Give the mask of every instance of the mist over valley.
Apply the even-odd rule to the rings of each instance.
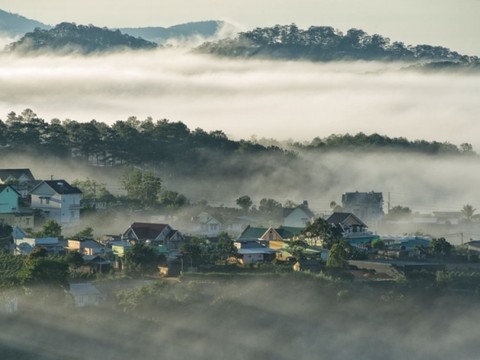
[[[294,23],[240,30],[235,19],[197,21],[171,26],[120,25],[108,28],[64,22],[52,26],[0,10],[0,96],[0,210],[14,199],[12,214],[0,211],[0,358],[5,360],[116,359],[345,359],[412,360],[475,359],[478,352],[478,299],[480,288],[480,214],[479,119],[480,59],[436,45],[412,45],[352,27],[344,32],[329,26],[298,28]],[[346,209],[346,193],[355,196],[374,197],[379,216],[364,221]],[[58,205],[70,220],[51,221]],[[34,176],[24,183],[1,172]],[[286,218],[300,210],[294,226]]]

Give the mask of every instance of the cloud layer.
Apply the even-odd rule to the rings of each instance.
[[[55,117],[87,121],[94,119],[109,123],[135,115],[141,119],[149,116],[185,122],[190,128],[221,129],[235,138],[255,136],[309,140],[315,136],[326,136],[332,133],[376,132],[393,136],[405,136],[412,140],[419,138],[457,143],[470,142],[479,147],[480,141],[476,138],[480,125],[477,120],[480,75],[424,74],[398,70],[402,64],[355,63],[316,64],[304,62],[289,62],[222,60],[170,50],[163,50],[158,52],[118,54],[99,57],[42,57],[20,58],[4,55],[0,59],[0,118],[4,119],[9,110],[19,112],[28,107],[47,119]]]

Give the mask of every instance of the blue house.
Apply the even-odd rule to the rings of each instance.
[[[0,213],[13,213],[19,210],[18,205],[19,207],[19,198],[22,196],[10,185],[0,185]]]

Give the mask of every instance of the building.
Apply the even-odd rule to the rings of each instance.
[[[368,222],[376,222],[382,219],[384,215],[383,208],[384,201],[382,192],[348,192],[342,195],[342,204],[343,212],[349,212],[354,214],[358,217]]]
[[[137,242],[146,243],[154,245],[164,245],[170,252],[179,250],[181,243],[185,240],[183,235],[178,231],[174,229],[167,224],[150,223],[134,222],[122,235],[123,240],[131,242]]]
[[[35,179],[33,175],[30,170],[25,168],[26,169],[0,169],[0,184],[7,184],[12,185],[15,189],[22,197],[28,197],[29,188],[35,183]]]
[[[62,225],[66,225],[75,224],[80,222],[80,211],[81,207],[80,203],[82,196],[81,190],[76,187],[72,186],[64,180],[50,180],[48,181],[42,181],[35,187],[31,191],[31,208],[42,210],[43,214],[49,219],[51,219]]]
[[[289,227],[305,227],[311,222],[315,220],[315,216],[308,206],[308,201],[303,201],[302,205],[292,208],[284,208],[283,210],[284,214],[284,218],[283,225]]]
[[[361,246],[370,243],[372,240],[379,239],[379,236],[374,234],[368,230],[368,226],[353,213],[341,212],[335,212],[325,220],[334,228],[336,232],[340,234],[352,245]]]

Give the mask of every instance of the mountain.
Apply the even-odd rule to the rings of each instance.
[[[49,29],[50,26],[34,20],[29,19],[19,15],[0,10],[0,35],[11,37],[21,36],[28,32],[32,31],[36,28],[45,29]]]
[[[345,34],[328,26],[312,26],[306,30],[299,29],[294,23],[290,25],[277,25],[273,27],[257,28],[251,31],[239,33],[235,38],[205,43],[196,49],[200,52],[229,57],[249,57],[277,59],[323,61],[347,60],[384,61],[430,62],[448,62],[468,65],[475,64],[480,64],[479,57],[462,55],[445,47],[426,45],[408,46],[401,42],[396,41],[392,43],[389,39],[378,34],[370,35],[360,29],[350,29]]]
[[[80,53],[84,54],[126,49],[152,49],[157,47],[157,44],[146,40],[121,33],[119,30],[110,30],[106,28],[101,28],[90,25],[87,26],[64,22],[49,30],[36,29],[32,32],[27,33],[19,40],[7,46],[7,50],[21,52],[34,52],[51,51],[63,53]]]
[[[203,41],[214,38],[224,31],[234,34],[239,31],[232,25],[221,21],[207,21],[191,22],[177,25],[165,28],[163,27],[150,27],[128,28],[120,28],[119,30],[124,33],[137,37],[140,37],[158,44],[164,44],[171,41],[182,42],[202,38]]]

